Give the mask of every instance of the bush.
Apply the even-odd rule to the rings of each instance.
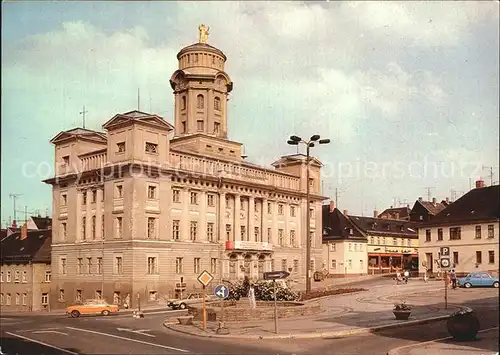
[[[342,289],[322,290],[313,291],[307,294],[300,294],[299,297],[299,301],[311,300],[312,299],[327,296],[357,292],[362,291],[367,291],[366,289],[360,288],[340,288]]]
[[[253,284],[255,293],[255,299],[263,301],[274,301],[274,295],[273,282],[259,281]],[[230,289],[229,294],[227,300],[239,300],[240,298],[247,297],[249,290],[250,286],[250,282],[246,279],[242,281],[235,282],[230,285]],[[277,301],[296,301],[299,295],[288,288],[284,288],[278,284],[276,285],[277,295]]]

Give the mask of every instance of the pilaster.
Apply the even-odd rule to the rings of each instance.
[[[189,212],[190,196],[190,192],[188,188],[183,188],[181,191],[182,195],[181,197],[182,209],[180,225],[180,240],[183,241],[189,240]]]
[[[102,230],[102,218],[103,212],[102,208],[103,200],[103,189],[98,187],[97,192],[96,211],[95,216],[96,214],[96,240],[98,239],[102,240],[104,236],[103,237]]]
[[[249,196],[248,216],[248,233],[247,240],[251,240],[256,241],[254,230],[255,226],[255,200],[253,196]]]
[[[206,242],[208,241],[207,228],[206,210],[207,206],[207,195],[206,191],[201,190],[199,194],[200,195],[199,202],[199,207],[200,205],[199,212],[200,213],[199,220],[199,235],[198,237],[199,241]]]
[[[234,198],[234,221],[233,225],[234,241],[238,241],[242,239],[240,235],[240,225],[241,227],[240,218],[241,202],[240,195],[235,193]],[[238,266],[236,267],[239,267],[239,263]]]

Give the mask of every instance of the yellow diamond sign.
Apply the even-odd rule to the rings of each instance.
[[[209,272],[205,270],[198,276],[198,280],[202,285],[206,287],[214,278]]]

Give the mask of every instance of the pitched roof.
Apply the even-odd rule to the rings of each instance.
[[[274,167],[278,168],[282,166],[286,166],[288,165],[302,163],[302,162],[306,163],[307,157],[305,154],[293,154],[291,155],[281,156],[280,159],[279,159],[271,164]],[[310,164],[313,165],[320,167],[323,165],[320,160],[312,156],[309,157],[310,161]]]
[[[390,208],[386,209],[376,217],[380,218],[387,218],[404,220],[409,218],[411,210],[409,207],[405,206],[405,207]],[[389,217],[384,217],[387,216]]]
[[[102,125],[103,129],[108,129],[113,126],[116,125],[135,121],[136,122],[142,122],[152,124],[159,128],[163,128],[169,131],[173,130],[175,128],[173,126],[161,117],[157,115],[136,110],[133,110],[128,112],[116,114],[112,118]]]
[[[361,231],[367,235],[384,236],[401,236],[407,238],[418,238],[417,229],[419,225],[418,223],[406,221],[370,217],[352,216],[348,216],[349,218]]]
[[[49,228],[45,230],[36,230],[28,231],[26,239],[21,239],[21,232],[15,232],[4,239],[0,242],[1,252],[2,250],[0,259],[2,264],[5,263],[38,262],[49,263],[51,258],[51,242],[52,232]]]
[[[500,185],[495,185],[493,186],[473,189],[455,201],[439,213],[430,221],[424,224],[427,225],[444,224],[448,223],[461,224],[467,222],[496,220],[500,219]]]
[[[105,133],[77,127],[66,131],[61,131],[54,137],[49,141],[54,144],[62,140],[78,138],[88,139],[100,143],[107,143],[107,138]]]
[[[442,211],[442,210],[446,208],[447,207],[443,204],[438,202],[434,203],[430,201],[423,201],[417,200],[417,202],[421,204],[424,208],[428,210],[430,214],[435,215]]]
[[[35,224],[39,230],[48,229],[50,229],[52,225],[52,219],[49,217],[42,217],[38,216],[36,217],[31,217],[32,220]]]
[[[359,239],[367,240],[363,235],[340,210],[336,208],[330,213],[330,205],[323,205],[322,208],[323,234],[323,240],[327,241],[330,240]]]

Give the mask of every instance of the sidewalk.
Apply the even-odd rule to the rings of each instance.
[[[491,329],[480,331],[477,340],[468,342],[459,342],[455,341],[451,338],[442,339],[438,340],[406,346],[394,349],[388,352],[388,355],[431,355],[435,354],[444,355],[471,355],[475,354],[480,355],[489,355],[498,354],[499,348],[498,344],[499,340],[499,330],[497,326],[495,329]]]
[[[22,312],[16,311],[0,311],[0,317],[19,316],[50,316],[65,315],[65,309],[57,309],[59,310],[43,311],[30,311],[32,312],[26,311]],[[141,311],[145,313],[159,311],[168,311],[173,310],[165,305],[157,305],[151,306],[141,307]],[[131,309],[120,309],[117,314],[131,314],[138,309],[133,308]]]
[[[279,333],[275,334],[274,320],[265,320],[241,322],[225,322],[225,326],[229,329],[231,335],[216,335],[218,322],[209,322],[205,331],[201,328],[201,323],[195,321],[193,326],[176,324],[178,319],[174,318],[164,324],[166,328],[188,334],[205,337],[226,337],[252,339],[307,338],[331,338],[342,337],[396,327],[446,319],[450,314],[460,308],[451,304],[445,311],[444,305],[439,304],[427,305],[426,297],[422,297],[422,293],[436,293],[427,287],[411,297],[411,293],[403,295],[393,290],[379,289],[353,294],[338,295],[311,302],[319,302],[323,311],[313,316],[286,318],[279,319]],[[411,300],[410,304],[414,305],[409,321],[396,320],[392,312],[393,304],[400,297]]]

